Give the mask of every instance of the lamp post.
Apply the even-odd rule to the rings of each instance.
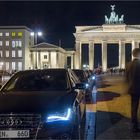
[[[38,68],[37,63],[37,40],[38,36],[42,36],[42,32],[31,32],[31,36],[34,36],[34,40],[35,48],[35,69],[37,69]]]

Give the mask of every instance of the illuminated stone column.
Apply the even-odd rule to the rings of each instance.
[[[74,68],[76,69],[80,69],[81,67],[81,45],[80,41],[76,41],[75,47],[76,49],[75,56],[74,61],[75,59],[75,63]]]
[[[71,57],[71,69],[75,68],[73,67],[73,63],[74,59],[73,58],[73,54]]]
[[[125,42],[119,41],[119,68],[125,68]]]
[[[59,52],[56,51],[56,68],[59,68]]]
[[[35,63],[36,57],[36,53],[35,55],[36,52],[34,50],[33,55],[33,69],[35,69],[35,65],[36,61]]]
[[[39,68],[39,51],[37,51],[37,68]]]
[[[38,68],[41,69],[41,53],[42,52],[38,51]]]
[[[139,48],[139,42],[135,42],[135,48]]]
[[[34,67],[34,54],[32,50],[30,54],[31,64],[31,69],[35,68]]]
[[[105,71],[107,70],[107,45],[106,41],[102,41],[102,70]]]
[[[132,52],[135,47],[136,49],[136,43],[133,39],[132,43],[132,47],[131,50],[132,48],[131,52]],[[131,55],[131,59],[133,60],[133,55]],[[131,53],[131,54],[132,54],[133,53]]]
[[[90,41],[89,44],[89,69],[93,70],[94,68],[94,46],[93,41]]]
[[[49,50],[48,54],[49,56],[48,60],[49,64],[49,68],[53,67],[51,65],[51,52]]]

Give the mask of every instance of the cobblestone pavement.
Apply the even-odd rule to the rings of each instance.
[[[97,85],[97,92],[96,99],[97,97],[96,110],[96,117],[95,121],[96,127],[96,132],[95,136],[97,140],[140,140],[140,133],[133,133],[131,132],[130,113],[131,110],[130,105],[130,97],[127,93],[125,86],[124,78],[123,76],[115,75],[113,76],[101,76]],[[139,120],[140,118],[140,108],[138,114]]]

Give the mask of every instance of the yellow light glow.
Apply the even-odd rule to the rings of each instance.
[[[22,37],[22,32],[18,32],[18,37]]]
[[[12,32],[12,37],[15,37],[16,33],[14,32]]]

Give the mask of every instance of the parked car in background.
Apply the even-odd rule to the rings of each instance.
[[[5,138],[21,139],[27,138],[28,139],[82,139],[85,122],[85,113],[86,109],[85,104],[85,93],[84,95],[85,88],[84,84],[80,83],[74,72],[68,69],[46,69],[44,70],[33,70],[21,71],[12,76],[10,80],[1,88],[0,93],[0,138],[5,139]]]
[[[87,72],[85,70],[77,69],[73,69],[73,70],[80,80],[80,81],[84,83],[86,87],[86,96],[87,98],[85,99],[90,98],[91,98],[92,94],[92,89],[93,87],[91,79],[89,78]]]
[[[82,82],[88,83],[88,77],[87,73],[83,70],[79,69],[73,69],[73,70],[80,80]]]

